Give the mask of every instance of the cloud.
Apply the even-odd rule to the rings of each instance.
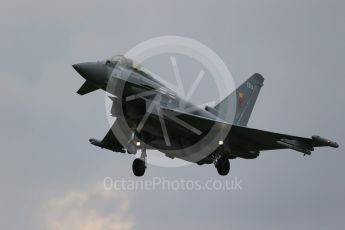
[[[66,193],[59,197],[54,197],[49,199],[42,209],[43,212],[44,228],[52,230],[67,230],[71,229],[88,230],[128,230],[133,229],[134,223],[129,213],[130,201],[129,197],[125,194],[120,192],[109,192],[102,189],[92,189],[89,191],[71,191]]]

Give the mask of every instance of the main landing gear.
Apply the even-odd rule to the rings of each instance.
[[[215,164],[215,168],[216,167],[219,174],[219,175],[224,176],[228,174],[230,170],[230,163],[228,159],[224,157],[221,157],[217,159],[214,164]]]
[[[132,169],[135,176],[139,177],[144,175],[146,168],[146,157],[147,157],[146,153],[146,149],[143,148],[142,150],[141,157],[134,160],[132,165]]]

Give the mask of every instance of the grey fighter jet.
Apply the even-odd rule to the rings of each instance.
[[[90,144],[117,152],[132,154],[136,154],[137,150],[141,150],[141,156],[133,161],[132,169],[135,176],[142,176],[146,169],[146,150],[153,149],[160,151],[170,158],[178,158],[201,165],[206,164],[214,164],[219,174],[223,176],[228,174],[230,167],[229,160],[237,158],[253,159],[258,157],[261,151],[283,149],[291,149],[309,156],[315,147],[329,146],[337,148],[338,144],[330,140],[316,135],[308,138],[270,132],[246,127],[260,90],[263,85],[264,79],[261,75],[256,73],[216,105],[202,108],[187,101],[157,79],[154,75],[133,61],[121,55],[117,55],[105,61],[80,63],[72,66],[86,81],[76,93],[84,95],[99,89],[106,91],[111,101],[112,105],[110,113],[116,120],[109,131],[102,140],[90,139]]]

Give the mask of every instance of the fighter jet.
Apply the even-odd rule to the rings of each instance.
[[[121,153],[136,154],[139,149],[142,155],[133,161],[132,168],[134,175],[139,176],[144,175],[147,165],[146,161],[147,155],[146,150],[154,149],[161,152],[170,158],[177,158],[200,165],[209,164],[214,164],[220,176],[228,175],[230,168],[230,159],[240,158],[249,159],[254,159],[258,157],[261,151],[284,149],[291,149],[309,156],[315,147],[327,146],[337,148],[339,144],[328,139],[315,135],[310,138],[301,137],[265,131],[246,127],[264,81],[263,77],[257,73],[252,76],[235,90],[214,106],[200,107],[184,99],[160,81],[154,75],[132,60],[121,55],[117,55],[104,61],[79,63],[72,66],[86,81],[76,93],[84,95],[99,89],[106,91],[112,103],[110,112],[112,117],[116,118],[111,128],[102,140],[91,138],[90,143],[98,147]]]

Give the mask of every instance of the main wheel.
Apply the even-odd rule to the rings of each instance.
[[[132,168],[134,175],[139,177],[144,175],[146,169],[146,165],[144,161],[138,158],[133,161]]]
[[[217,161],[216,166],[217,170],[219,174],[219,175],[224,176],[228,174],[230,170],[230,163],[228,159],[222,157]]]

